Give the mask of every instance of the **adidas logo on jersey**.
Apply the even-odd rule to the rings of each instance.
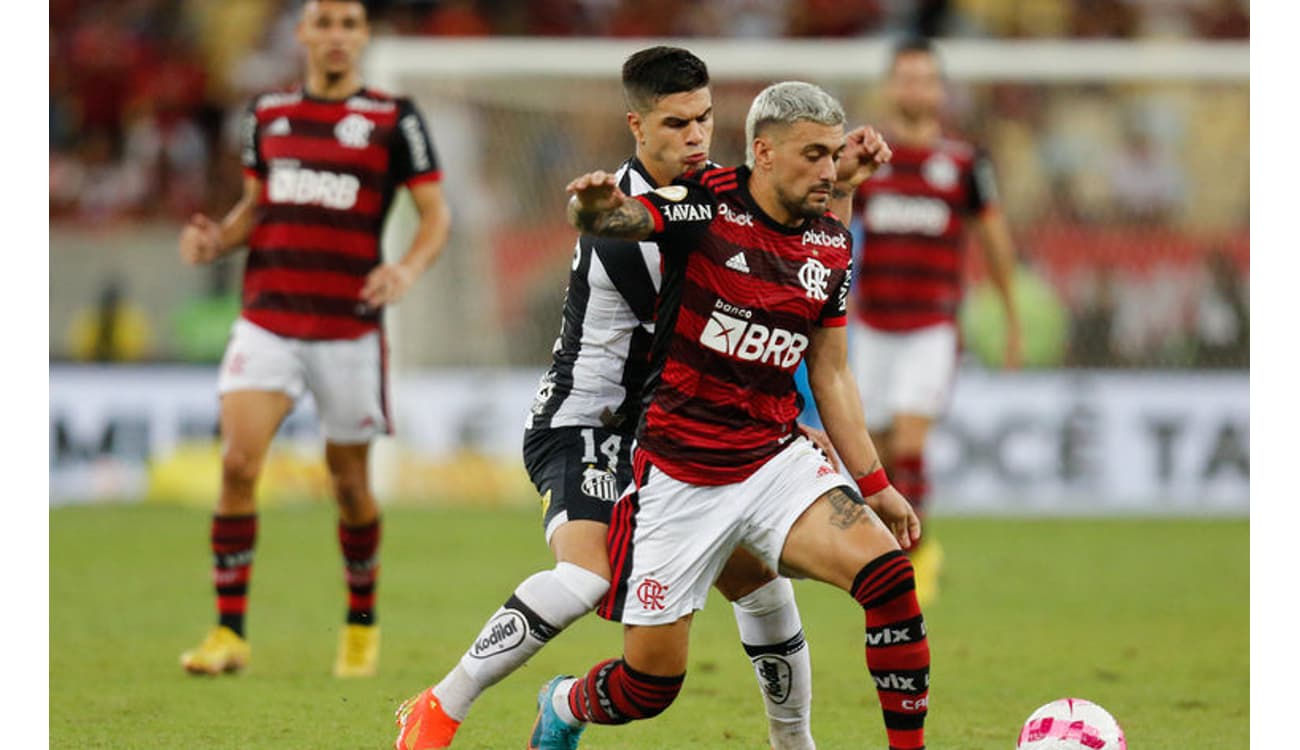
[[[272,122],[268,127],[266,133],[272,136],[281,136],[290,134],[290,123],[287,117],[281,116]]]
[[[770,328],[758,323],[753,323],[715,311],[705,325],[699,340],[703,346],[743,361],[770,363],[784,369],[791,369],[799,364],[810,340],[804,335],[779,328]]]
[[[750,270],[743,252],[738,252],[725,263],[726,267],[742,273],[749,274]]]

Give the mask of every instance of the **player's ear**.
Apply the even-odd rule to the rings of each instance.
[[[766,136],[756,136],[753,142],[752,147],[755,169],[770,170],[773,158],[773,150],[772,145]]]
[[[642,128],[643,124],[640,114],[634,111],[627,111],[627,120],[629,128],[635,139],[639,144],[642,140]]]

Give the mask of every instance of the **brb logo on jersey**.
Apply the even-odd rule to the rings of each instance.
[[[348,115],[339,121],[334,132],[340,143],[346,147],[356,149],[366,148],[369,144],[370,135],[375,126],[374,122],[359,114]]]
[[[831,270],[819,261],[810,257],[799,271],[798,276],[800,282],[806,290],[806,296],[815,301],[824,301],[828,300],[827,287]]]
[[[873,232],[883,234],[919,234],[929,236],[940,236],[947,230],[951,215],[949,205],[943,200],[936,198],[883,193],[871,199],[864,217],[867,228]]]
[[[700,335],[700,343],[710,349],[744,361],[770,363],[784,369],[796,367],[809,343],[807,336],[780,328],[771,328],[733,315],[742,314],[747,318],[752,316],[752,312],[718,300],[715,304],[715,309]]]
[[[271,202],[304,205],[320,205],[330,209],[349,210],[356,204],[360,183],[357,176],[288,166],[272,165],[266,193]]]

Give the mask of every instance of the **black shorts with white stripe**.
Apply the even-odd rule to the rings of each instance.
[[[524,465],[543,503],[543,524],[548,542],[555,529],[565,522],[573,520],[589,520],[608,524],[614,503],[632,482],[631,452],[633,437],[627,433],[594,427],[561,427],[525,430],[523,446]]]

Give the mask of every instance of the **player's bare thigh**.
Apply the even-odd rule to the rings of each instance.
[[[294,400],[285,393],[277,391],[239,390],[225,393],[221,397],[220,414],[220,429],[222,445],[222,487],[218,502],[217,512],[222,515],[241,515],[253,513],[256,509],[254,490],[270,445],[280,424],[293,407]]]
[[[787,536],[780,560],[783,572],[823,581],[848,591],[857,575],[868,562],[890,551],[900,549],[896,540],[876,515],[841,488],[835,488],[825,493],[809,506],[796,522]]]
[[[568,562],[579,566],[609,581],[612,575],[608,558],[607,547],[608,525],[597,521],[582,519],[575,519],[561,524],[552,534],[550,546],[557,562]]]
[[[727,562],[714,585],[727,600],[733,602],[753,592],[776,578],[776,574],[757,557],[744,548],[737,548]]]
[[[879,441],[887,444],[890,457],[919,455],[923,452],[933,420],[930,416],[911,413],[899,413],[894,416],[887,438]]]

